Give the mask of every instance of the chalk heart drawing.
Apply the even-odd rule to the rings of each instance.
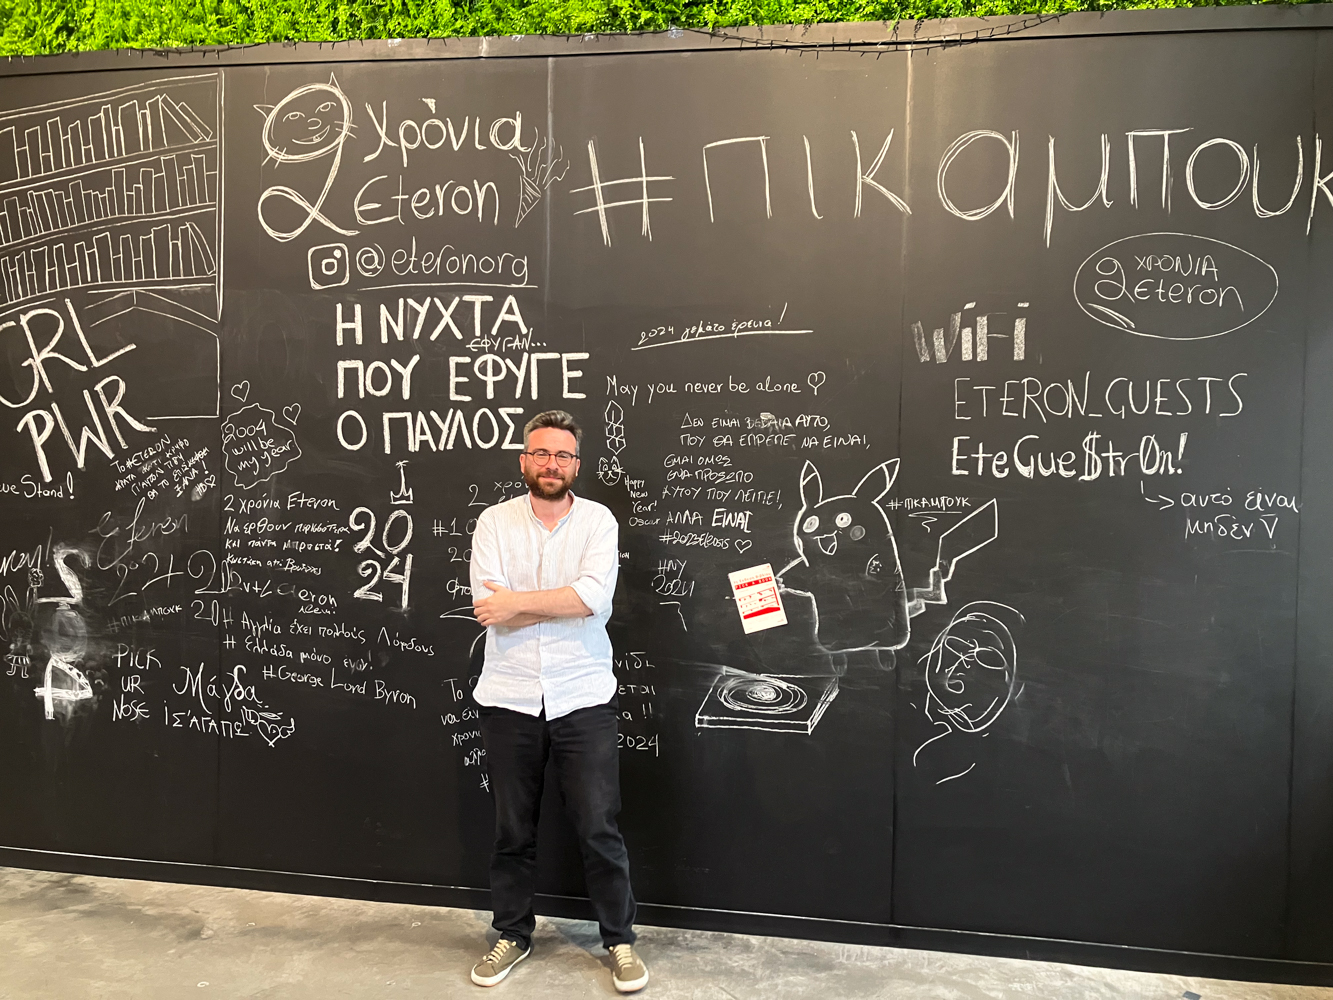
[[[293,734],[296,726],[295,719],[284,719],[281,713],[242,707],[242,717],[245,722],[251,725],[264,741],[272,748],[278,741]]]
[[[274,412],[257,404],[251,404],[225,418],[221,425],[223,460],[224,467],[233,477],[238,488],[247,489],[271,479],[288,468],[290,464],[301,456],[301,450],[292,431],[278,422]]]
[[[280,724],[261,719],[256,724],[256,728],[262,738],[267,742],[269,746],[272,746],[284,735],[283,728]]]
[[[737,551],[742,554],[748,550],[752,545],[753,543],[751,539],[738,539],[735,543]]]
[[[230,395],[242,403],[247,402],[250,389],[250,384],[248,379],[231,387],[230,391]]]
[[[1128,237],[1103,246],[1081,264],[1074,278],[1074,296],[1081,309],[1100,324],[1138,336],[1171,340],[1201,340],[1229,334],[1255,322],[1275,301],[1279,288],[1278,274],[1270,264],[1245,250],[1219,240],[1182,233],[1159,232]]]
[[[822,371],[817,371],[809,374],[807,381],[817,397],[819,389],[826,380],[826,374]]]
[[[293,403],[284,407],[283,414],[286,420],[294,426],[298,422],[302,409],[300,403]]]

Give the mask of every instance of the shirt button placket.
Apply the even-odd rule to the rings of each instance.
[[[536,570],[536,589],[541,590],[546,589],[544,584],[545,552],[548,533],[542,524],[541,533],[538,537],[538,556]],[[542,648],[545,641],[545,622],[536,623],[538,633],[537,654],[539,678],[544,674],[544,658],[542,654]]]

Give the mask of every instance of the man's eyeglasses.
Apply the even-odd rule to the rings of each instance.
[[[579,456],[565,451],[553,452],[543,449],[531,451],[525,451],[521,454],[529,456],[539,465],[545,466],[553,457],[559,468],[566,468]]]

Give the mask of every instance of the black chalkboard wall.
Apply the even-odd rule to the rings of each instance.
[[[0,430],[0,862],[483,906],[492,812],[473,702],[481,631],[469,614],[468,540],[480,510],[517,492],[521,425],[538,410],[568,407],[586,426],[581,488],[621,520],[621,574],[612,626],[621,690],[625,827],[646,920],[1317,981],[1333,980],[1330,926],[1333,601],[1333,440],[1331,16],[1320,10],[1152,13],[864,29],[863,42],[828,46],[834,32],[778,32],[773,48],[700,35],[269,48],[207,54],[99,55],[10,63],[0,83],[0,399],[9,421]],[[787,626],[745,634],[726,574],[765,562],[784,574]],[[544,817],[543,891],[547,912],[579,912],[580,868],[554,799]]]

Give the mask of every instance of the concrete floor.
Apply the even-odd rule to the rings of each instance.
[[[57,874],[0,867],[0,1000],[72,1000],[269,998],[316,1000],[414,997],[525,1000],[616,996],[594,924],[562,919],[540,919],[533,955],[490,993],[470,984],[466,972],[486,946],[489,915],[482,912]],[[643,927],[639,946],[654,979],[640,996],[664,1000],[765,1000],[891,998],[895,1000],[1176,1000],[1188,991],[1208,1000],[1333,1000],[1333,990],[1234,983],[1004,959]]]

